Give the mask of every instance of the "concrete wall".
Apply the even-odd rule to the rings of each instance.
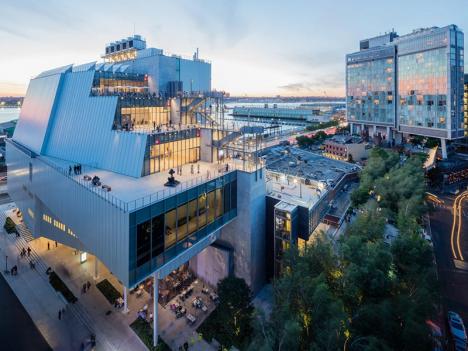
[[[258,292],[265,282],[265,231],[266,203],[265,198],[266,194],[265,179],[263,175],[263,168],[256,173],[251,173],[238,171],[237,180],[237,218],[222,230],[220,238],[231,245],[234,249],[234,274],[238,277],[243,278],[251,288],[254,293]]]
[[[213,286],[216,286],[218,282],[229,275],[229,252],[212,246],[209,246],[190,260],[190,269],[195,272],[196,275],[201,278],[209,284]]]
[[[212,148],[213,137],[212,136],[212,130],[203,128],[200,131],[200,138],[201,136],[200,145],[200,157],[201,161],[209,162],[213,162],[213,152],[214,148]]]

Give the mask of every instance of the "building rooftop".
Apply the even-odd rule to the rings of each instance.
[[[271,196],[293,204],[309,208],[313,207],[324,195],[340,181],[345,174],[354,172],[358,170],[358,166],[331,159],[306,151],[296,148],[292,148],[284,146],[279,146],[268,151],[263,157],[266,163],[267,175],[267,193]]]
[[[279,146],[268,150],[264,156],[267,170],[285,174],[313,181],[318,181],[326,183],[335,183],[341,178],[343,174],[355,171],[359,168],[355,165],[327,158],[314,153],[296,148],[285,146]]]
[[[193,165],[194,174],[191,173],[191,164],[182,165],[182,175],[174,174],[175,179],[181,183],[174,187],[169,187],[164,185],[168,180],[169,175],[167,171],[152,174],[144,177],[136,178],[113,172],[101,169],[94,168],[86,165],[82,165],[82,170],[80,175],[74,175],[72,170],[71,178],[78,183],[87,188],[91,191],[104,198],[126,211],[132,211],[148,205],[200,184],[202,184],[239,168],[240,165],[235,163],[229,163],[228,171],[226,171],[226,164],[210,163],[200,161]],[[48,156],[39,156],[39,158],[56,169],[67,175],[69,174],[69,166],[73,167],[73,162]],[[93,186],[91,180],[84,180],[85,175],[91,178],[95,176],[100,177],[101,186]],[[102,185],[109,186],[112,190],[108,192],[102,189]],[[198,164],[201,168],[198,174]]]

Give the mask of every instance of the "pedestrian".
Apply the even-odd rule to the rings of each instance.
[[[58,312],[58,319],[61,320],[62,312],[60,309]]]
[[[194,174],[194,167],[192,163],[191,168],[191,174]]]
[[[57,241],[55,241],[55,242],[55,246],[57,249],[58,245]]]
[[[31,250],[29,246],[27,249],[27,256],[30,257]]]
[[[69,176],[71,176],[72,170],[71,166],[69,166],[69,173],[68,171]]]
[[[199,175],[200,171],[200,164],[197,164],[197,172]]]
[[[91,284],[88,280],[86,284],[87,290],[91,289],[90,288]]]
[[[50,250],[50,242],[47,242],[47,250]]]

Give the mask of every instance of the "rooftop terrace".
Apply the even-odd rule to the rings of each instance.
[[[82,170],[80,175],[76,175],[72,172],[69,176],[69,167],[73,167],[73,162],[48,156],[39,156],[39,158],[52,167],[103,198],[125,211],[133,211],[181,192],[185,190],[217,178],[242,167],[240,163],[233,162],[225,163],[217,163],[199,162],[182,166],[182,175],[174,174],[175,179],[181,182],[175,187],[168,187],[164,185],[168,181],[169,174],[165,172],[152,174],[144,177],[136,178],[105,170],[91,167],[86,165],[82,165]],[[101,186],[93,186],[91,180],[85,180],[85,176],[92,178],[96,176],[100,178]],[[112,191],[107,191],[102,188],[102,184],[110,187]]]

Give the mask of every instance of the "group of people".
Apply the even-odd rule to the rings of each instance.
[[[58,313],[58,319],[61,320],[63,315],[65,314],[65,308],[63,308],[59,310]]]
[[[50,243],[48,240],[47,245],[47,250],[50,250]],[[56,240],[55,243],[55,247],[58,247],[58,244]]]
[[[88,281],[85,283],[83,283],[82,288],[82,294],[86,293],[90,288],[91,287],[91,283]]]
[[[77,164],[73,166],[73,171],[74,175],[80,175],[82,172],[82,166],[81,164]],[[72,173],[72,166],[69,166],[69,174],[71,177]]]
[[[195,165],[191,164],[191,174],[194,174],[194,166]],[[201,173],[200,172],[200,164],[197,164],[197,174]]]
[[[15,265],[11,268],[10,272],[12,276],[14,276],[18,274],[18,270],[17,265]]]
[[[30,247],[27,248],[27,250],[23,247],[20,252],[20,257],[22,258],[26,257],[27,254],[27,257],[30,257],[31,251]]]

